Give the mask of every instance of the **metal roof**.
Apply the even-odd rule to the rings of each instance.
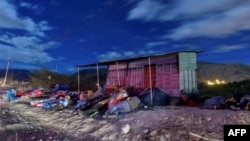
[[[136,60],[140,60],[145,59],[149,57],[158,57],[165,56],[178,53],[185,52],[192,52],[199,53],[203,51],[192,50],[194,51],[182,51],[174,52],[166,53],[156,54],[144,56],[135,57],[131,58],[119,59],[107,61],[99,62],[88,64],[82,64],[75,66],[78,67],[89,67],[99,65],[107,65],[112,64],[118,62],[127,62]]]

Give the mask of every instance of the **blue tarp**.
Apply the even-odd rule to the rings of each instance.
[[[5,100],[8,101],[14,101],[15,100],[16,92],[15,93],[14,89],[10,89],[9,92],[8,90],[5,96]]]
[[[67,91],[69,88],[69,86],[65,84],[57,84],[53,87],[55,88],[52,88],[51,93],[56,93],[58,91]]]

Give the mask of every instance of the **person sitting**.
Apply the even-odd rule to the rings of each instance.
[[[176,104],[177,105],[187,105],[188,104],[188,100],[189,100],[188,96],[183,89],[182,91],[181,89],[180,93],[179,100]]]
[[[87,99],[88,101],[87,94],[83,92],[81,92],[79,96],[79,100],[77,100],[77,103],[75,107],[74,106],[74,111],[71,113],[74,114],[76,112],[77,115],[79,112],[78,110],[83,106],[87,104]]]

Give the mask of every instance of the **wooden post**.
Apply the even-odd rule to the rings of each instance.
[[[5,75],[3,86],[7,85],[6,84],[6,83],[8,72],[9,65],[10,59],[9,57],[8,61]]]
[[[116,61],[116,68],[118,80],[118,85],[121,86],[120,83],[120,79],[119,73],[118,69],[119,71],[118,65],[118,61]]]
[[[153,98],[152,85],[152,80],[151,67],[151,61],[150,57],[148,57],[149,69],[149,74],[150,80],[149,78],[150,82],[150,89],[151,101],[151,105],[153,105]]]

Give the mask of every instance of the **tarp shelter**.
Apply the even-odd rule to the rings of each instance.
[[[169,104],[170,103],[170,99],[169,95],[162,90],[158,88],[152,88],[152,103],[151,101],[151,97],[150,88],[145,89],[143,92],[142,91],[139,95],[140,101],[144,104],[148,106],[165,106]]]
[[[90,64],[80,65],[76,67],[84,67],[97,66],[106,65],[108,68],[108,73],[106,81],[106,85],[119,85],[123,87],[131,86],[140,89],[152,88],[159,88],[163,90],[171,96],[178,97],[180,93],[180,90],[184,90],[185,92],[189,93],[193,90],[197,90],[197,86],[196,71],[197,67],[196,56],[199,51],[183,51],[179,52],[176,52],[160,54],[131,58],[102,62]]]

